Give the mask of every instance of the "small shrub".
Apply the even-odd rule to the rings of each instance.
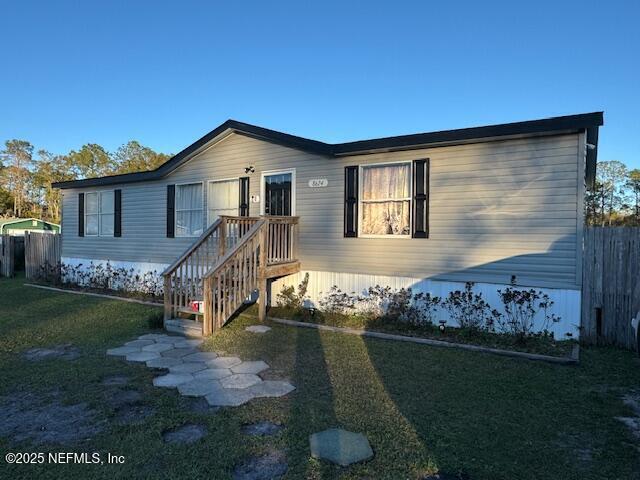
[[[149,328],[154,329],[159,329],[164,327],[164,315],[162,311],[155,311],[147,316],[147,321]]]
[[[437,296],[433,296],[428,292],[420,292],[415,294],[413,300],[414,307],[418,313],[416,319],[408,319],[409,322],[415,325],[433,325],[436,311],[442,302],[441,298]]]
[[[518,289],[513,285],[503,290],[497,290],[504,307],[505,314],[499,322],[500,328],[503,332],[516,336],[518,340],[523,341],[528,337],[535,335],[550,335],[548,329],[551,323],[555,323],[560,321],[560,317],[547,312],[554,303],[547,294],[539,290],[531,289]],[[534,334],[535,320],[541,310],[543,314],[543,318],[541,328],[541,333]]]
[[[329,291],[320,298],[318,302],[321,310],[326,313],[335,314],[341,314],[348,315],[354,313],[358,297],[354,292],[348,294],[339,289],[335,284]]]
[[[496,322],[502,315],[496,310],[491,308],[489,304],[483,299],[481,293],[476,294],[473,291],[474,282],[466,282],[464,291],[457,290],[449,293],[444,305],[450,314],[451,318],[455,321],[460,328],[464,328],[472,330],[493,330]]]
[[[303,279],[296,289],[294,286],[283,286],[281,290],[277,295],[276,301],[278,306],[281,307],[290,308],[294,310],[299,310],[303,308],[307,295],[309,279],[309,275],[307,272]]]
[[[133,268],[127,269],[123,267],[115,268],[107,260],[106,264],[95,264],[91,262],[86,268],[83,264],[71,265],[60,263],[54,266],[46,265],[40,268],[38,280],[44,282],[62,286],[68,286],[107,291],[111,290],[131,292],[137,292],[147,296],[159,297],[163,296],[163,278],[155,271],[151,272],[147,271],[143,274],[136,273]]]

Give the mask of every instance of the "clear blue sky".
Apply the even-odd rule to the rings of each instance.
[[[640,168],[640,1],[433,2],[269,1],[90,1],[3,1],[2,5],[0,97],[0,141],[18,137],[59,154],[88,142],[99,143],[111,150],[133,138],[159,151],[176,153],[229,117],[306,137],[332,142],[515,121],[600,110],[605,110],[605,127],[601,129],[600,160],[616,159]]]

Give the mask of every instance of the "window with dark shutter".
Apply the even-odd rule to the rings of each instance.
[[[358,166],[347,166],[345,169],[344,205],[344,237],[358,237]]]
[[[122,220],[121,207],[121,203],[122,192],[119,188],[114,191],[114,237],[121,237],[122,232],[121,227]]]
[[[240,184],[239,193],[239,206],[240,216],[249,216],[249,201],[250,203],[249,194],[249,177],[241,177],[239,180]]]
[[[175,238],[175,185],[167,185],[167,211],[166,234],[167,238]]]
[[[84,237],[84,193],[79,193],[78,196],[78,237]]]
[[[428,218],[429,196],[429,159],[413,160],[413,211],[412,234],[412,238],[428,238]]]

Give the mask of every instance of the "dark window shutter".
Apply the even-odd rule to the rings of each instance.
[[[249,177],[241,177],[239,180],[240,184],[239,187],[239,206],[240,216],[249,216],[249,205],[250,201],[249,196]]]
[[[413,213],[412,238],[428,238],[428,221],[429,187],[429,159],[413,160]]]
[[[358,166],[346,166],[345,169],[344,207],[344,237],[358,237]]]
[[[167,185],[167,215],[166,234],[167,238],[175,238],[175,185]]]
[[[121,209],[121,190],[117,188],[114,192],[114,237],[121,237],[122,232],[121,229],[121,223],[122,218]]]
[[[79,193],[78,196],[78,237],[84,237],[84,213],[85,201],[84,203],[85,193]]]

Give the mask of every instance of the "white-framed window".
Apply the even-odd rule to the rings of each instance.
[[[239,214],[239,178],[234,179],[214,180],[208,181],[207,202],[207,212],[208,226],[217,220],[219,216],[223,215],[236,216]]]
[[[85,194],[85,236],[114,236],[114,191],[102,191],[100,192],[91,192]]]
[[[366,165],[360,167],[360,220],[359,224],[360,236],[367,237],[393,236],[407,238],[411,238],[411,189],[412,167],[410,162]]]
[[[203,183],[196,183],[176,185],[175,190],[175,218],[176,226],[175,231],[177,237],[189,237],[202,235],[203,229]]]

